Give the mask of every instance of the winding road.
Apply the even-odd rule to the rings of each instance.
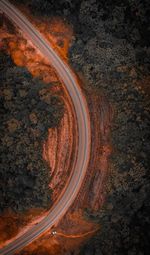
[[[38,224],[34,226],[25,233],[4,247],[0,250],[0,254],[13,254],[17,251],[21,249],[33,241],[60,220],[69,208],[75,199],[80,189],[82,183],[85,176],[90,156],[91,142],[91,133],[89,112],[85,98],[78,84],[77,80],[75,76],[67,64],[63,62],[63,61],[52,48],[49,43],[34,27],[20,11],[7,1],[1,0],[0,4],[0,8],[2,12],[6,15],[22,30],[24,34],[40,51],[50,62],[50,63],[56,70],[59,76],[63,82],[65,86],[66,93],[68,93],[72,101],[75,111],[77,121],[78,129],[78,149],[76,163],[74,170],[72,174],[69,182],[63,193],[48,213],[46,217],[42,220]]]

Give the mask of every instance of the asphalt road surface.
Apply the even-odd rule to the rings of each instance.
[[[74,170],[72,174],[69,182],[65,188],[65,190],[44,219],[36,225],[34,226],[22,235],[4,247],[0,250],[0,254],[13,254],[17,251],[21,249],[30,243],[55,224],[61,219],[73,202],[77,195],[80,189],[82,183],[85,176],[90,156],[91,140],[91,136],[90,121],[88,109],[86,101],[83,94],[73,73],[67,64],[65,64],[61,58],[57,55],[48,42],[32,25],[24,16],[21,12],[8,2],[4,0],[1,0],[0,5],[0,10],[4,13],[22,30],[24,34],[41,52],[50,62],[56,70],[59,76],[65,85],[66,93],[68,93],[72,101],[75,111],[77,121],[78,129],[78,149],[76,162]]]

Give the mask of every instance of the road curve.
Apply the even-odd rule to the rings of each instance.
[[[91,136],[90,119],[87,104],[83,94],[73,73],[67,64],[66,65],[63,61],[56,53],[49,44],[49,43],[32,25],[23,14],[7,1],[1,0],[0,4],[0,8],[2,12],[6,14],[16,25],[20,27],[28,39],[30,39],[32,42],[50,62],[56,70],[59,76],[64,83],[65,87],[66,93],[68,93],[72,101],[75,111],[77,121],[78,129],[78,149],[76,163],[73,173],[63,195],[59,198],[47,215],[42,221],[30,229],[25,233],[21,236],[4,247],[0,250],[0,254],[14,254],[16,251],[21,249],[34,240],[51,227],[61,219],[73,202],[78,193],[86,173],[87,168],[90,156],[91,142]]]

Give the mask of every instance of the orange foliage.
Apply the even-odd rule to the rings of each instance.
[[[46,28],[43,32],[43,33],[53,46],[53,48],[54,46],[66,61],[68,56],[68,51],[71,43],[73,32],[70,26],[63,21],[59,18],[53,18],[48,27],[48,25],[47,24]],[[49,27],[50,29],[49,28],[50,33],[46,32],[48,28]]]
[[[74,39],[73,29],[71,25],[72,24],[69,24],[63,19],[57,16],[56,18],[56,16],[46,17],[47,18],[42,17],[38,18],[38,19],[34,17],[30,11],[23,5],[18,5],[17,7],[27,16],[30,21],[44,36],[49,42],[54,49],[62,56],[65,61],[68,61],[68,51],[71,44],[73,37]]]
[[[16,213],[11,210],[12,209],[5,210],[3,214],[1,214],[0,221],[0,245],[1,245],[6,241],[12,238],[18,234],[18,233],[27,223],[32,222],[33,218],[35,220],[36,217],[39,217],[39,215],[43,214],[44,210],[40,208],[31,208],[31,209],[24,213]]]
[[[49,238],[47,235],[46,237],[38,239],[38,241],[34,241],[34,242],[23,249],[23,254],[26,255],[38,255],[36,254],[43,255],[63,255],[65,254],[63,250],[63,246],[61,246],[60,242],[54,237]],[[17,252],[16,255],[19,255],[20,253],[21,252]]]
[[[17,219],[16,214],[12,212],[10,210],[6,212],[0,217],[0,244],[1,244],[5,241],[10,239],[13,236],[17,234],[18,230],[17,223],[16,224]]]

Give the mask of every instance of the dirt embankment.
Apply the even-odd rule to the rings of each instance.
[[[77,203],[77,208],[82,207],[80,208],[85,208],[91,211],[98,211],[102,206],[104,201],[105,195],[105,183],[108,175],[109,161],[109,157],[111,153],[111,143],[110,134],[111,126],[113,115],[113,109],[106,97],[99,92],[95,90],[91,90],[86,88],[85,92],[87,96],[87,99],[90,113],[91,129],[91,135],[92,133],[91,142],[91,155],[86,177],[82,187],[79,193],[77,200],[79,200],[79,203]]]
[[[50,129],[49,130],[48,138],[44,146],[44,158],[49,164],[51,168],[51,178],[50,187],[53,191],[52,198],[55,202],[57,198],[65,186],[68,178],[74,166],[77,150],[77,128],[74,113],[71,104],[70,99],[66,100],[65,95],[62,99],[64,103],[65,107],[65,110],[64,115],[58,128]]]

